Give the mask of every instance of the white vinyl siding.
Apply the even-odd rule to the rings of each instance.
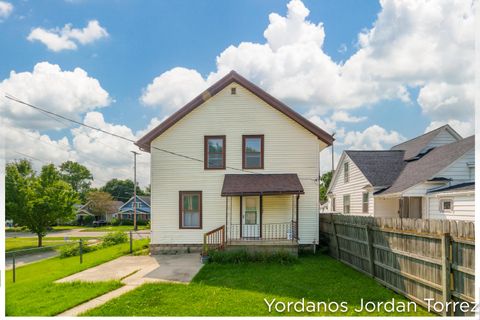
[[[458,141],[457,138],[452,135],[447,129],[443,129],[428,143],[428,147],[436,147],[444,145]]]
[[[453,184],[474,180],[474,176],[472,180],[472,171],[469,167],[469,164],[475,164],[475,149],[473,148],[467,152],[461,157],[454,162],[446,168],[439,172],[436,176],[439,177],[443,177],[453,179]]]
[[[318,214],[319,210],[318,185],[315,181],[319,173],[319,152],[326,146],[318,138],[297,123],[278,111],[238,84],[232,83],[186,116],[152,142],[153,146],[173,151],[199,159],[204,159],[203,139],[205,135],[226,135],[226,170],[204,170],[203,163],[177,157],[152,148],[151,153],[152,227],[152,244],[202,244],[203,234],[225,224],[226,216],[226,198],[221,196],[224,174],[241,174],[244,173],[227,167],[242,168],[242,135],[264,135],[264,169],[249,169],[261,173],[297,173],[306,194],[300,196],[299,207],[299,231],[300,243],[311,244],[313,240],[318,240]],[[202,191],[202,229],[192,230],[179,230],[178,190],[195,190]],[[275,196],[264,197],[264,223],[273,222],[285,222],[291,220],[291,197]],[[232,212],[232,223],[239,223],[239,197],[233,197],[229,208]],[[230,95],[231,87],[236,87],[236,95]]]
[[[448,195],[444,196],[440,195],[430,196],[427,200],[429,203],[429,219],[443,219],[462,220],[475,221],[475,197],[473,194],[467,195],[469,194]],[[440,209],[440,202],[443,200],[452,200],[452,210],[443,212]]]
[[[364,188],[370,184],[363,174],[345,152],[336,168],[340,171],[335,174],[335,178],[332,182],[332,187],[330,188],[330,192],[335,198],[336,203],[335,204],[336,208],[335,212],[343,212],[344,205],[343,200],[344,195],[350,195],[350,214],[355,215],[373,215],[373,211],[374,201],[372,192],[369,192],[369,213],[363,213],[363,193],[367,191]],[[344,163],[349,162],[349,181],[345,183],[344,180]],[[333,211],[332,205],[330,196],[330,203],[329,210]]]

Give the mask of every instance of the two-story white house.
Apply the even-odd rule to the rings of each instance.
[[[318,240],[318,221],[319,199],[318,181],[319,171],[319,152],[333,142],[333,137],[278,100],[238,74],[233,70],[139,140],[136,145],[151,154],[151,252],[169,251],[200,250],[206,233],[221,229],[225,233],[212,235],[223,240],[227,246],[267,245],[297,247],[301,245],[309,245]]]
[[[475,149],[473,136],[464,139],[447,124],[420,136],[393,147],[389,150],[369,150],[365,151],[347,150],[342,154],[328,190],[329,202],[329,211],[346,214],[375,216],[376,217],[396,217],[438,219],[474,220]]]

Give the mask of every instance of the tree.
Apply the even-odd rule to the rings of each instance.
[[[134,190],[134,185],[133,181],[129,179],[123,180],[118,179],[114,178],[106,183],[105,186],[99,190],[110,193],[115,200],[123,201],[125,202],[133,196]],[[137,185],[137,195],[144,195],[145,193]]]
[[[38,246],[42,247],[42,239],[46,234],[48,229],[51,225],[55,224],[58,219],[66,219],[73,218],[75,212],[73,205],[78,202],[77,194],[68,183],[62,180],[60,174],[53,164],[45,165],[42,169],[40,175],[36,176],[31,167],[26,166],[24,162],[19,164],[7,165],[10,180],[15,180],[16,182],[14,191],[17,195],[13,195],[9,192],[6,201],[9,205],[9,215],[13,218],[15,222],[21,225],[26,226],[28,230],[37,235],[38,239]],[[13,206],[12,202],[17,202]]]
[[[60,174],[62,179],[66,182],[70,184],[74,190],[78,193],[80,198],[83,203],[86,199],[86,196],[90,188],[93,177],[90,171],[84,166],[76,162],[72,161],[66,161],[60,165]]]
[[[325,202],[328,200],[327,195],[327,191],[331,182],[332,176],[332,171],[330,171],[323,174],[320,179],[319,190],[319,192],[320,202],[324,203]]]
[[[87,195],[88,207],[89,212],[97,216],[102,216],[113,212],[117,209],[116,204],[113,198],[109,193],[100,191],[94,191],[96,192],[91,192]]]
[[[26,160],[20,160],[19,162],[7,163],[5,173],[5,207],[6,219],[13,219],[20,213],[26,210],[28,199],[26,198],[27,192],[25,192],[28,188],[30,180],[35,175],[30,162]]]

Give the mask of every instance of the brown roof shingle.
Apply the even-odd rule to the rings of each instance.
[[[223,196],[244,195],[264,195],[287,194],[303,194],[304,192],[303,187],[297,175],[298,174],[225,174],[221,195]]]

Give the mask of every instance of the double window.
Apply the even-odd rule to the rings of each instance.
[[[204,169],[225,169],[226,163],[226,136],[204,136]]]
[[[264,169],[264,135],[243,135],[242,152],[242,169]]]
[[[181,229],[202,229],[202,191],[180,191],[179,196],[179,204],[180,210],[179,225]]]

